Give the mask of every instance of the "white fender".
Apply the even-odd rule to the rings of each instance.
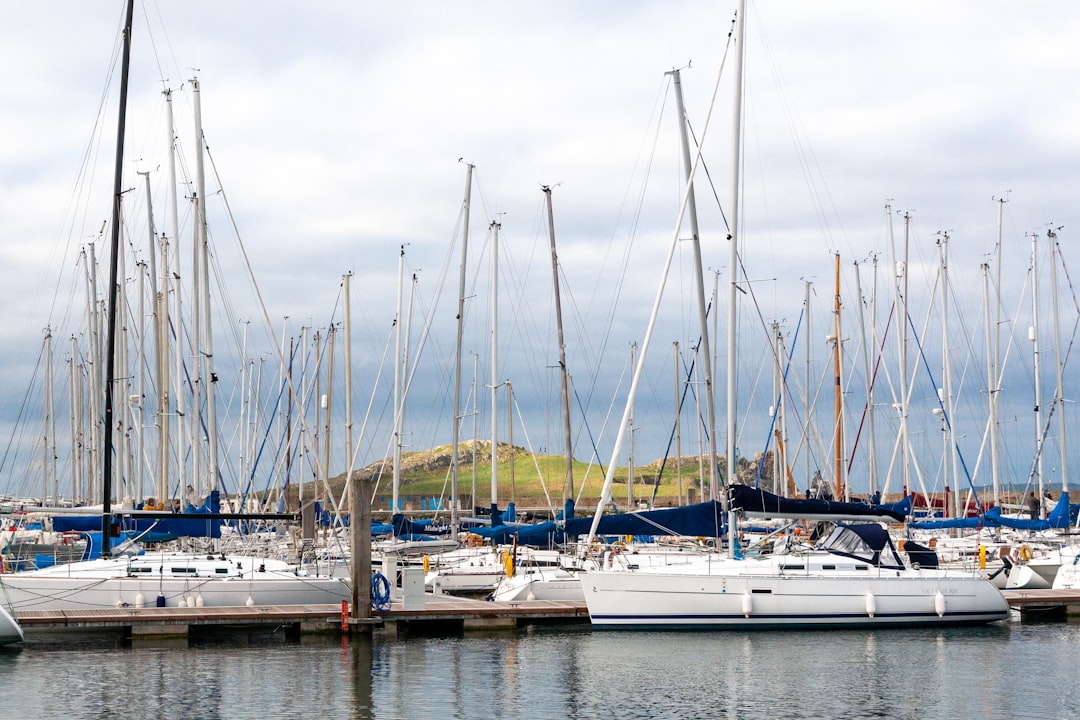
[[[943,617],[946,610],[946,601],[944,595],[939,591],[934,594],[934,610],[939,617]]]
[[[874,618],[876,611],[876,599],[872,592],[867,592],[865,599],[865,606],[866,612],[870,618]]]
[[[753,609],[753,600],[752,595],[749,590],[743,594],[742,601],[742,610],[745,617],[748,618],[751,616]]]

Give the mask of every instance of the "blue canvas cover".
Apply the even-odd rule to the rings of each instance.
[[[875,519],[892,522],[904,522],[907,514],[891,506],[873,505],[862,503],[812,499],[784,498],[763,490],[743,485],[733,485],[730,489],[732,507],[742,509],[748,514],[770,517],[779,517],[828,520],[866,520]]]

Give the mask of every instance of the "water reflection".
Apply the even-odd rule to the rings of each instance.
[[[788,717],[815,718],[1078,717],[1080,703],[1074,691],[1073,659],[1080,650],[1080,625],[1006,625],[974,629],[865,631],[670,633],[592,631],[586,626],[535,627],[524,631],[450,637],[398,638],[383,632],[371,638],[304,637],[299,643],[273,637],[230,638],[174,645],[128,647],[97,639],[75,642],[34,641],[0,653],[0,702],[15,717],[131,716],[173,718],[424,718],[649,718],[682,717],[763,718]]]

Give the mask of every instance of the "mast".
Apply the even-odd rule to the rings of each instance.
[[[451,535],[456,539],[458,530],[459,502],[458,495],[459,453],[461,409],[461,376],[462,370],[461,353],[463,334],[465,295],[466,289],[466,271],[472,177],[475,165],[467,164],[467,174],[465,194],[463,205],[463,224],[462,251],[459,272],[459,286],[455,351],[454,388],[452,435],[451,482]]]
[[[741,160],[743,71],[745,40],[746,0],[739,0],[736,28],[735,81],[735,96],[733,106],[732,185],[731,187],[728,270],[729,275],[727,345],[728,350],[726,387],[727,403],[727,470],[726,477],[728,484],[737,483],[736,438],[738,409],[736,380],[737,336],[738,269],[739,213],[741,198],[740,178]],[[734,554],[734,543],[729,543],[729,554]]]
[[[115,372],[115,353],[118,291],[117,265],[120,248],[120,205],[122,198],[123,153],[126,124],[126,111],[129,75],[133,10],[133,0],[128,0],[125,15],[118,118],[111,233],[111,252],[107,325],[106,377],[104,412],[104,443],[102,479],[103,510],[102,515],[102,558],[110,558],[112,553],[110,535],[111,513],[114,398],[112,385]]]
[[[706,405],[707,432],[709,447],[709,469],[710,493],[712,498],[718,497],[715,403],[715,393],[713,382],[712,354],[710,344],[699,229],[693,181],[691,156],[688,137],[686,116],[681,86],[681,75],[679,69],[671,70],[677,108],[684,173],[687,184],[687,211],[690,223],[696,293],[699,313],[702,372]]]
[[[987,349],[988,362],[988,390],[990,398],[990,413],[991,423],[990,432],[991,464],[995,505],[1000,505],[1000,489],[999,429],[1000,361],[1000,299],[1002,255],[1002,234],[1004,198],[998,198],[997,239],[995,248],[996,264],[995,302],[993,320],[993,347]],[[986,313],[989,317],[989,308]]]
[[[206,429],[208,460],[208,480],[195,488],[202,494],[216,488],[219,480],[219,466],[216,405],[216,375],[213,363],[213,348],[210,306],[209,253],[208,227],[206,217],[206,200],[201,117],[201,97],[198,78],[192,80],[194,101],[195,129],[197,148],[195,155],[196,162],[197,200],[197,232],[198,244],[196,250],[199,257],[199,270],[197,280],[201,289],[202,336],[196,339],[200,343],[206,410]]]
[[[184,446],[183,440],[186,433],[183,357],[183,335],[182,294],[179,231],[176,162],[176,140],[171,90],[165,90],[167,112],[169,199],[170,228],[173,240],[172,256],[173,273],[171,279],[173,296],[172,313],[174,325],[173,366],[173,395],[177,419],[175,436],[178,450],[176,454],[177,472],[177,483],[182,486],[186,484],[187,475],[185,453],[178,449]],[[168,477],[161,477],[160,500],[164,501],[168,496]],[[168,347],[168,322],[165,329],[165,342]],[[163,286],[163,292],[168,290]]]
[[[1035,448],[1036,456],[1036,471],[1037,489],[1040,508],[1044,490],[1043,485],[1043,453],[1044,435],[1042,425],[1040,372],[1038,335],[1039,331],[1038,310],[1038,299],[1039,301],[1037,262],[1038,234],[1032,233],[1032,248],[1031,263],[1032,285],[1032,324],[1029,330],[1029,338],[1032,343],[1034,384],[1034,403],[1036,442]],[[1044,514],[1040,509],[1039,518]]]
[[[833,343],[834,365],[834,384],[835,424],[834,428],[835,472],[835,499],[840,500],[845,498],[846,488],[844,480],[844,461],[843,453],[844,449],[841,362],[841,299],[840,276],[840,255],[836,252],[835,257],[834,329]]]
[[[394,420],[392,458],[392,508],[394,513],[399,512],[399,494],[400,488],[402,415],[403,411],[402,392],[403,369],[402,364],[402,307],[405,246],[401,244],[399,254],[395,321],[394,400]]]
[[[353,445],[352,388],[351,337],[351,312],[350,281],[353,273],[349,272],[343,275],[342,280],[343,285],[344,323],[344,356],[345,370],[344,374],[346,449],[346,469],[345,488],[349,503],[352,507],[352,494],[357,491],[353,483],[353,464],[354,460]]]
[[[498,344],[497,340],[498,320],[498,248],[500,224],[494,220],[491,224],[492,238],[491,271],[491,353],[490,376],[491,390],[490,403],[491,425],[491,505],[495,506],[498,502],[498,437],[497,433],[498,401]]]
[[[574,499],[572,439],[570,416],[569,378],[566,360],[564,336],[559,285],[558,263],[556,250],[552,203],[551,186],[542,186],[546,201],[554,288],[554,296],[559,354],[559,365],[561,373],[561,391],[566,467],[565,498]]]
[[[43,355],[45,366],[45,415],[43,421],[43,444],[42,448],[43,472],[42,502],[47,505],[51,502],[55,504],[58,499],[57,482],[55,427],[53,380],[52,330],[50,326],[46,326],[45,330]]]
[[[1068,491],[1067,468],[1067,452],[1065,420],[1065,407],[1063,393],[1063,362],[1061,352],[1061,332],[1058,296],[1057,259],[1058,242],[1055,230],[1049,229],[1048,234],[1051,268],[1051,295],[1055,342],[1056,395],[1055,400],[1057,407],[1056,411],[1058,416],[1061,487],[1063,493]]]
[[[910,472],[909,439],[907,424],[909,396],[909,383],[907,353],[909,317],[908,308],[910,217],[910,213],[905,212],[904,217],[903,259],[898,270],[898,287],[900,295],[900,331],[897,335],[899,344],[900,386],[901,401],[899,405],[901,444],[901,463],[903,483],[903,494],[906,498],[910,485]]]
[[[996,356],[993,352],[992,341],[992,324],[993,320],[990,311],[989,263],[982,263],[980,267],[983,280],[984,325],[984,350],[986,357],[988,412],[991,450],[991,464],[993,499],[995,506],[1000,506],[1000,494],[997,461],[996,429],[997,425],[996,382]]]
[[[947,493],[950,479],[953,485],[954,516],[960,517],[960,509],[961,498],[959,484],[959,472],[956,448],[954,424],[955,419],[952,386],[951,357],[949,345],[949,297],[950,291],[948,271],[948,247],[949,235],[945,231],[939,241],[941,258],[942,296],[942,350],[943,384],[941,391],[941,399],[945,413],[944,420],[944,428],[946,445],[945,449],[946,453],[943,457],[943,467],[947,468],[945,489]]]

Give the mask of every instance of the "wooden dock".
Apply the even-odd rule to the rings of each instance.
[[[181,608],[158,607],[52,611],[30,611],[19,613],[17,618],[25,633],[46,632],[54,633],[116,630],[131,638],[182,637],[195,632],[220,632],[244,628],[281,629],[289,635],[307,632],[347,632],[356,626],[367,625],[398,633],[447,633],[500,628],[511,629],[535,623],[564,622],[589,622],[589,617],[585,602],[530,601],[507,603],[499,603],[442,595],[425,594],[422,604],[415,600],[408,606],[400,599],[393,601],[389,610],[374,612],[371,618],[354,621],[340,605],[302,605]]]
[[[17,618],[25,633],[48,632],[56,634],[114,630],[131,639],[185,637],[197,632],[212,633],[243,629],[280,630],[291,636],[314,632],[349,632],[364,624],[386,632],[406,634],[453,633],[498,629],[512,629],[536,623],[589,623],[589,616],[585,602],[528,601],[504,603],[425,593],[422,604],[416,597],[407,605],[402,599],[394,599],[389,610],[374,612],[371,618],[357,621],[344,614],[340,604],[234,607],[166,608],[157,607],[54,611],[31,611],[19,613]],[[1027,619],[1063,619],[1070,614],[1080,613],[1080,590],[1002,590],[1010,607]]]
[[[1080,612],[1080,591],[1074,590],[1032,589],[1021,589],[1019,590],[1001,590],[1002,594],[1011,608],[1020,612],[1022,617],[1026,619],[1042,618],[1051,619],[1063,619],[1069,615]]]

